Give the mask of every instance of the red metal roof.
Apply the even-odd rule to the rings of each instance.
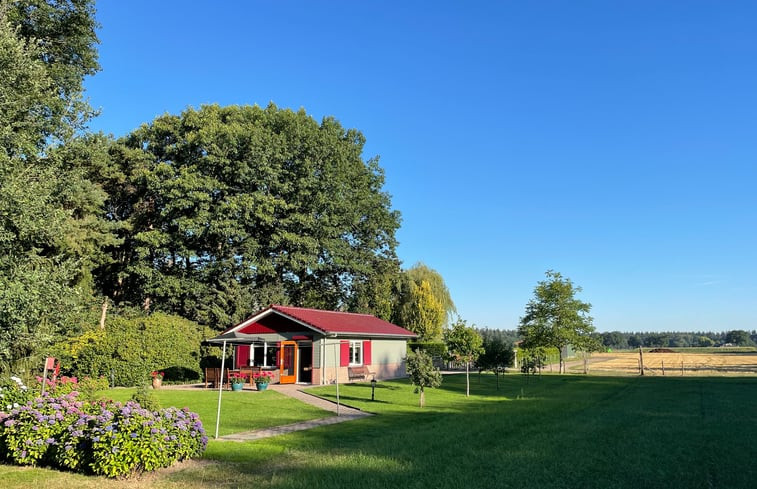
[[[415,333],[371,315],[294,307],[276,305],[272,305],[268,308],[252,317],[257,316],[271,310],[310,326],[327,334],[331,333],[344,334],[355,334],[369,336],[402,336],[410,338],[418,336]]]

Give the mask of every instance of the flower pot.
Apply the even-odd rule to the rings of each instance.
[[[259,391],[263,391],[267,389],[268,385],[268,383],[256,383],[257,390]]]
[[[152,385],[153,389],[158,389],[161,387],[162,383],[162,379],[156,377],[152,379]]]
[[[243,388],[243,384],[241,383],[232,383],[231,385],[232,391],[241,391]]]

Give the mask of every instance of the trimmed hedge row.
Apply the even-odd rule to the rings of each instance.
[[[145,382],[151,372],[157,370],[166,372],[166,381],[183,381],[200,379],[202,354],[201,342],[208,337],[214,336],[217,332],[180,317],[157,312],[149,315],[117,316],[110,318],[106,329],[93,329],[59,344],[51,353],[62,361],[63,370],[81,376],[106,376],[114,386],[136,386]]]
[[[47,394],[30,400],[6,412],[0,411],[0,458],[21,465],[42,465],[112,477],[125,476],[169,466],[174,462],[201,455],[207,445],[207,438],[198,415],[185,409],[170,408],[152,411],[142,408],[137,402],[92,401],[78,399],[78,393],[74,391],[66,394],[53,396]]]

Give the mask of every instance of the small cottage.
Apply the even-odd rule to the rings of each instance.
[[[219,338],[234,335],[238,338],[247,338],[244,344],[235,343],[233,365],[237,369],[253,368],[273,372],[276,379],[281,383],[327,384],[336,382],[343,383],[362,380],[397,378],[406,376],[406,361],[407,341],[416,337],[414,333],[371,315],[272,305],[225,331]]]

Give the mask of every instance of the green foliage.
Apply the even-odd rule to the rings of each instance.
[[[400,324],[407,329],[419,335],[420,339],[427,342],[441,339],[442,332],[442,326],[445,316],[443,305],[436,299],[432,292],[429,282],[424,280],[418,285],[414,282],[409,282],[409,289],[407,301],[402,306]]]
[[[444,358],[447,354],[447,347],[446,343],[442,342],[433,342],[413,341],[409,341],[408,344],[408,349],[411,351],[415,351],[422,350],[433,358]]]
[[[360,308],[377,308],[386,316],[388,293],[396,263],[394,234],[399,225],[399,214],[390,209],[390,198],[382,189],[384,177],[376,159],[362,160],[364,138],[357,130],[343,128],[336,120],[327,117],[320,124],[303,111],[293,112],[270,105],[264,109],[256,106],[204,107],[158,118],[122,139],[110,150],[118,171],[101,179],[108,193],[109,217],[121,224],[123,244],[112,248],[114,262],[98,270],[98,283],[119,303],[142,304],[211,325],[231,325],[254,310],[273,302],[333,309],[345,304]]]
[[[483,351],[483,340],[481,336],[474,327],[469,327],[464,320],[458,319],[452,327],[445,332],[445,342],[449,353],[451,357],[458,361],[468,363],[474,362]]]
[[[0,377],[0,412],[7,412],[26,403],[34,397],[34,392],[25,385],[19,377]]]
[[[153,412],[159,410],[161,406],[159,401],[151,389],[145,384],[140,384],[137,388],[136,392],[132,395],[131,400],[137,403],[142,407]]]
[[[513,365],[515,356],[512,344],[503,340],[499,337],[482,334],[483,341],[482,345],[483,351],[475,362],[479,370],[490,370],[497,373],[505,368]]]
[[[548,363],[548,359],[555,356],[559,359],[559,353],[556,348],[538,347],[532,347],[534,348],[523,349],[519,349],[518,353],[520,369],[522,373],[529,374],[533,374],[540,373],[542,369]]]
[[[0,117],[0,363],[11,368],[28,359],[35,361],[41,352],[66,333],[76,333],[92,298],[91,268],[98,262],[98,248],[113,242],[109,227],[100,215],[106,194],[89,180],[81,167],[82,151],[63,148],[90,146],[73,137],[92,112],[81,97],[83,77],[97,71],[94,11],[90,0],[30,0],[10,1],[0,0]]]
[[[483,340],[481,336],[474,327],[468,327],[464,320],[458,319],[451,329],[445,330],[445,341],[450,356],[457,361],[465,363],[466,369],[466,395],[469,395],[470,391],[469,369],[471,363],[476,361],[483,352]]]
[[[393,319],[395,323],[417,333],[422,341],[437,341],[441,339],[443,326],[447,323],[450,316],[455,312],[455,308],[444,280],[438,272],[421,263],[418,263],[400,275],[395,293],[396,297]]]
[[[565,373],[563,349],[570,345],[579,350],[594,351],[600,347],[597,339],[592,335],[595,330],[592,324],[592,319],[588,314],[592,306],[575,298],[575,294],[583,290],[573,285],[571,279],[563,278],[561,274],[550,270],[546,272],[546,280],[539,282],[534,290],[534,298],[527,304],[525,314],[520,323],[518,332],[524,339],[521,347],[528,349],[536,347],[553,347],[560,350],[560,372]]]
[[[80,401],[74,392],[61,396],[41,396],[7,412],[0,412],[0,453],[15,464],[34,465],[46,463],[57,467],[113,477],[129,475],[171,465],[174,461],[200,455],[206,446],[207,438],[197,415],[186,410],[172,408],[156,411],[145,409],[136,403],[96,402]]]
[[[154,313],[150,315],[137,315],[132,317],[118,316],[111,317],[105,330],[91,330],[65,343],[71,370],[80,375],[98,376],[102,375],[113,379],[114,385],[131,386],[143,384],[153,370],[166,371],[166,380],[172,380],[170,374],[174,372],[184,377],[200,378],[200,342],[209,336],[210,331],[186,319],[161,313]]]
[[[407,370],[408,376],[411,382],[415,387],[415,392],[420,394],[419,406],[423,407],[425,403],[425,388],[434,388],[440,386],[442,382],[442,377],[440,371],[433,366],[432,358],[422,350],[409,353],[407,359]]]
[[[725,339],[725,343],[730,343],[736,346],[753,346],[754,344],[748,332],[743,330],[732,330],[727,333]]]

